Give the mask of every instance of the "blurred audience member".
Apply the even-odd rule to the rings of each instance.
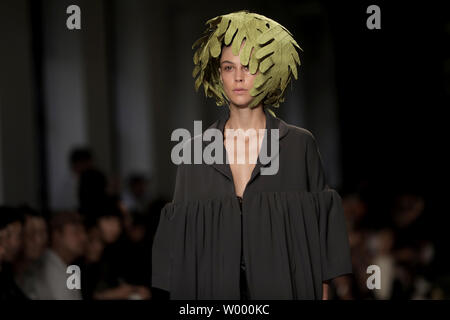
[[[112,196],[107,196],[89,205],[89,212],[86,214],[89,216],[90,236],[103,244],[101,256],[99,260],[97,255],[91,255],[91,258],[95,256],[95,259],[88,259],[85,256],[85,269],[90,274],[89,279],[95,282],[87,284],[91,298],[103,300],[121,299],[122,300],[129,299],[146,298],[141,288],[126,281],[124,275],[123,264],[130,264],[124,251],[124,243],[126,240],[126,233],[124,233],[124,218],[127,213],[123,211],[123,207],[119,198]],[[90,252],[97,249],[91,247]]]
[[[69,157],[69,161],[71,170],[76,176],[80,176],[83,172],[94,167],[94,164],[92,152],[90,148],[84,147],[80,147],[78,148],[74,148],[71,152]]]
[[[73,149],[69,158],[71,170],[73,173],[77,181],[78,209],[79,212],[86,212],[87,207],[99,199],[102,199],[107,194],[108,184],[107,178],[102,171],[96,168],[92,151],[86,147],[82,147]]]
[[[34,284],[32,290],[34,294],[33,299],[79,300],[83,298],[80,289],[69,289],[67,283],[69,275],[67,269],[75,260],[83,255],[87,238],[85,230],[81,216],[77,213],[73,212],[61,212],[54,215],[51,220],[51,247],[44,252],[40,262],[40,266],[33,275],[32,280]]]
[[[19,208],[24,217],[23,240],[23,246],[19,258],[14,265],[14,272],[16,281],[23,291],[29,298],[33,298],[33,275],[40,264],[39,258],[43,255],[48,243],[48,237],[47,224],[44,218],[40,213],[28,206],[23,206]]]
[[[131,216],[132,222],[130,227],[126,231],[126,235],[122,240],[120,250],[122,253],[121,273],[122,277],[126,282],[136,286],[136,299],[148,299],[152,296],[150,291],[151,283],[151,236],[149,232],[149,226],[148,217],[137,211],[132,211]]]
[[[102,277],[101,271],[101,259],[105,245],[104,244],[98,226],[94,224],[95,225],[87,225],[87,232],[88,240],[86,244],[84,259],[81,263],[82,275],[81,282],[82,280],[82,290],[83,298],[89,300],[93,299],[94,292],[96,292],[99,281]]]
[[[138,211],[142,213],[146,213],[147,207],[149,204],[149,200],[147,191],[148,185],[148,180],[144,175],[140,174],[133,174],[129,176],[127,188],[124,191],[122,195],[122,201],[125,207],[129,211]]]
[[[392,229],[388,228],[385,228],[372,234],[369,242],[369,246],[371,250],[371,258],[372,264],[378,266],[382,272],[382,275],[380,279],[380,288],[373,291],[374,297],[376,299],[382,300],[391,299],[393,287],[393,282],[395,278],[395,260],[392,254],[392,251],[395,235]]]
[[[423,197],[417,194],[411,193],[404,193],[397,197],[394,205],[393,214],[393,224],[395,235],[393,254],[396,261],[396,278],[394,282],[393,298],[400,299],[426,299],[431,297],[431,284],[430,279],[431,273],[429,268],[434,256],[434,246],[432,242],[432,230],[429,220],[425,214],[425,202]]]
[[[22,237],[23,217],[17,209],[5,206],[0,206],[0,300],[23,300],[28,298],[17,285],[14,279],[13,269],[12,266],[16,262],[22,246]]]

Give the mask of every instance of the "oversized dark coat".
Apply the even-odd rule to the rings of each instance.
[[[269,142],[268,147],[271,160],[279,156],[279,169],[276,175],[260,175],[260,168],[271,164],[262,164],[259,157],[244,192],[241,212],[229,164],[178,164],[173,200],[162,209],[152,248],[152,286],[169,291],[171,299],[217,299],[232,300],[241,298],[239,286],[241,250],[242,244],[250,299],[322,299],[322,282],[352,272],[349,244],[341,198],[335,190],[327,186],[320,153],[313,135],[306,129],[291,125],[273,116],[265,108],[266,122],[266,131],[263,142],[270,141],[271,129],[279,129],[279,153],[271,152]],[[223,132],[230,110],[226,111],[210,128],[217,128]],[[204,148],[208,143],[200,135],[190,140],[200,139]],[[222,140],[223,152],[226,157],[225,147]]]

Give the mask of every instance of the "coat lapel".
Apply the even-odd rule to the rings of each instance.
[[[271,129],[279,129],[279,142],[288,132],[288,125],[282,120],[273,116],[265,107],[264,111],[266,118],[266,131],[263,139],[262,146],[266,145],[268,150],[267,154],[269,161],[263,164],[258,155],[257,161],[247,185],[251,183],[256,178],[260,172],[261,167],[269,166],[271,162],[280,152],[282,144],[279,143],[279,149],[272,152],[270,140],[271,138]],[[222,116],[207,129],[214,128],[220,130],[223,138],[224,135],[224,128],[227,121],[229,119],[230,113],[229,109],[226,109]],[[221,164],[217,163],[212,164],[213,167],[224,175],[231,181],[233,180],[231,169],[229,164],[225,162]],[[225,146],[222,139],[221,147],[222,145],[224,158],[228,158]],[[202,140],[204,148],[206,146],[211,142]]]

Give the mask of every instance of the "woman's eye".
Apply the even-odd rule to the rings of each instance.
[[[230,66],[225,66],[225,70],[228,71],[232,69],[232,67]]]
[[[244,66],[243,68],[246,72],[247,71],[249,70],[248,66]]]

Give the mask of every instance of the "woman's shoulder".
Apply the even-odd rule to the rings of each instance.
[[[278,118],[278,119],[281,123],[283,125],[287,127],[290,135],[301,136],[301,137],[308,136],[313,136],[312,132],[307,129],[303,127],[292,124],[282,119]]]
[[[303,127],[290,124],[281,119],[278,120],[281,122],[287,127],[288,131],[288,135],[292,141],[293,138],[294,140],[306,143],[315,141],[315,137],[311,131]]]

